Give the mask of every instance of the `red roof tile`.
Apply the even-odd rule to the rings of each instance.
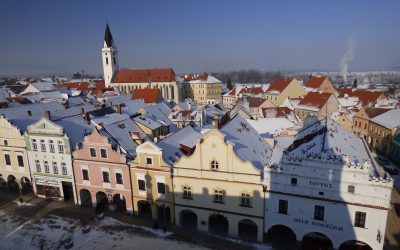
[[[161,101],[161,94],[159,89],[135,89],[132,94],[131,100],[140,99],[144,99],[142,100],[146,103],[157,103]]]
[[[367,107],[366,109],[365,107],[365,112],[366,112],[369,118],[373,118],[386,112],[392,110],[389,108],[381,108],[371,107]]]
[[[267,91],[267,92],[274,91],[278,91],[280,94],[294,79],[294,77],[279,77],[275,79],[273,83],[272,82]]]
[[[175,81],[175,74],[172,68],[166,68],[164,69],[154,69],[132,70],[119,70],[114,77],[112,82],[117,83],[137,83],[160,82],[170,82]]]
[[[306,84],[303,86],[310,88],[319,88],[321,85],[327,78],[326,76],[315,76],[311,75],[308,80]]]
[[[340,89],[337,89],[339,98],[345,97],[345,95],[349,96],[350,97],[358,97],[362,105],[375,104],[380,97],[381,97],[385,98],[384,93],[380,91],[376,91],[365,89],[359,89],[344,88]]]
[[[329,98],[329,97],[333,94],[329,93],[310,92],[298,103],[298,105],[311,106],[316,107],[319,109],[321,109],[328,100]]]

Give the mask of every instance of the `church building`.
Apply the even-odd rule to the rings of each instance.
[[[108,24],[107,23],[105,31],[104,41],[102,49],[102,55],[104,78],[106,87],[113,87],[123,93],[131,96],[135,89],[139,89],[154,88],[159,89],[162,95],[165,100],[171,100],[178,102],[182,99],[180,96],[179,85],[177,81],[178,77],[175,73],[172,68],[163,68],[131,70],[123,69],[119,70],[118,54],[118,50],[116,46]]]

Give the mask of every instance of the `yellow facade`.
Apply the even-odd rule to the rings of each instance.
[[[295,79],[293,79],[284,90],[278,93],[268,93],[268,92],[265,94],[266,98],[270,101],[276,106],[280,106],[286,99],[287,98],[299,98],[304,97],[307,93],[307,92],[303,86]]]
[[[222,97],[221,93],[222,89],[222,83],[218,82],[220,83],[190,83],[190,86],[192,90],[191,92],[193,95],[193,100],[198,104],[202,104],[200,105],[206,104],[210,102],[212,103],[216,103],[220,101],[222,101]]]
[[[1,117],[0,120],[0,148],[1,152],[0,161],[0,177],[5,181],[10,181],[14,180],[18,183],[22,183],[20,182],[26,183],[27,181],[31,182],[28,160],[27,159],[26,144],[24,135],[22,135],[19,129],[13,125],[5,118]]]
[[[134,161],[130,164],[132,187],[133,205],[135,214],[150,218],[157,220],[161,223],[169,224],[174,222],[174,215],[173,211],[174,207],[173,200],[173,194],[171,173],[171,167],[162,160],[162,150],[153,143],[151,142],[146,142],[137,147],[137,155]],[[159,186],[160,184],[165,186],[165,194],[162,193],[162,186]]]
[[[177,161],[174,165],[174,188],[175,212],[176,224],[185,227],[191,227],[199,230],[215,232],[214,220],[222,220],[222,224],[227,223],[226,231],[222,233],[232,237],[241,237],[243,233],[246,234],[241,226],[244,223],[255,229],[253,236],[255,240],[262,241],[263,234],[264,212],[263,214],[264,198],[263,187],[261,183],[261,171],[255,167],[251,162],[244,161],[239,158],[234,151],[233,144],[224,142],[224,135],[217,130],[211,130],[204,135],[203,140],[197,143],[194,153],[189,156],[184,156]],[[243,203],[243,196],[244,198],[247,203]]]

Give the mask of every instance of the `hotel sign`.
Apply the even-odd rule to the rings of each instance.
[[[308,225],[314,226],[315,227],[324,228],[337,231],[344,231],[343,228],[343,227],[328,223],[316,221],[312,221],[305,219],[298,218],[294,218],[294,222],[303,224]]]
[[[334,188],[332,184],[332,183],[321,182],[317,181],[311,181],[310,179],[309,184],[309,185],[314,187],[329,188],[333,189]]]

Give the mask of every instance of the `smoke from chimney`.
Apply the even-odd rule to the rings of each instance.
[[[354,52],[356,48],[356,45],[354,40],[352,39],[354,38],[350,38],[347,43],[347,50],[343,56],[342,57],[340,63],[341,74],[344,80],[345,85],[347,82],[348,84],[347,74],[348,76],[348,64],[354,57]]]

